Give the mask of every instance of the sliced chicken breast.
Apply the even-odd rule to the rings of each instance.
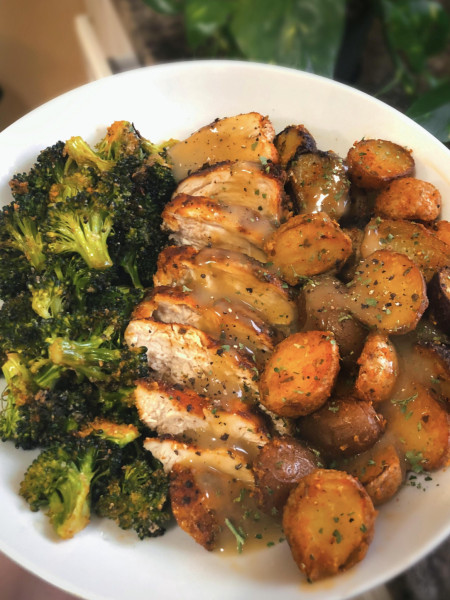
[[[211,198],[229,206],[243,206],[251,209],[275,223],[279,223],[289,216],[289,213],[284,192],[284,179],[279,171],[275,174],[266,167],[264,168],[260,163],[242,162],[226,162],[211,166],[196,172],[180,182],[175,191],[174,196],[181,194]]]
[[[254,403],[259,397],[257,381],[258,373],[254,363],[243,354],[228,346],[222,345],[202,331],[192,326],[158,322],[152,319],[132,319],[125,330],[125,341],[131,347],[146,347],[149,365],[166,382],[186,387],[211,398],[215,406],[233,412],[234,401]]]
[[[216,547],[221,528],[211,496],[196,480],[196,473],[191,469],[176,463],[171,471],[169,493],[172,512],[180,528],[187,533],[198,543],[210,551]]]
[[[171,288],[166,286],[154,288],[135,309],[133,318],[150,318],[167,323],[172,322],[194,326],[209,334],[224,345],[231,345],[234,349],[246,352],[252,356],[257,366],[262,366],[270,355],[277,343],[282,340],[282,335],[274,328],[266,324],[257,313],[241,302],[234,302],[223,299],[216,300],[210,304],[200,304],[192,292],[183,292],[178,288]]]
[[[256,112],[252,112],[216,120],[200,129],[185,140],[173,145],[169,150],[168,154],[173,166],[174,176],[178,179],[185,177],[188,173],[196,171],[206,164],[214,164],[226,160],[247,160],[251,161],[270,160],[274,163],[278,162],[278,153],[273,143],[275,132],[269,119]]]
[[[158,261],[158,268],[154,278],[154,286],[163,286],[180,287],[185,291],[191,291],[201,304],[209,304],[221,299],[232,302],[242,303],[254,310],[271,326],[290,332],[297,322],[297,313],[295,304],[291,298],[288,286],[266,268],[263,264],[240,253],[213,248],[205,248],[199,251],[187,246],[171,246],[161,252]]]
[[[166,206],[162,214],[164,229],[171,232],[170,239],[178,245],[189,245],[199,249],[207,246],[211,246],[241,252],[262,262],[267,262],[267,256],[263,249],[265,243],[275,230],[273,223],[257,211],[243,206],[223,204],[221,201],[200,196],[191,196],[184,194],[178,194]]]
[[[225,447],[220,447],[212,449],[208,448],[202,448],[195,444],[191,444],[182,442],[169,438],[162,439],[158,438],[147,438],[144,442],[145,449],[151,452],[154,457],[160,460],[166,473],[170,473],[176,465],[202,470],[207,469],[212,469],[225,474],[231,478],[236,480],[241,481],[250,486],[254,485],[254,476],[249,464],[246,456],[238,451],[232,451]]]
[[[137,382],[134,394],[136,405],[141,421],[160,435],[169,435],[180,438],[181,436],[211,447],[221,445],[233,450],[238,446],[250,455],[253,455],[268,442],[268,433],[263,420],[260,415],[253,413],[245,403],[235,403],[234,412],[228,412],[215,408],[210,400],[186,388],[180,390],[161,381],[153,381],[149,379],[143,379]]]

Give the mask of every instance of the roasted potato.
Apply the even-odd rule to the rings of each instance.
[[[445,267],[434,274],[428,286],[428,297],[430,302],[430,306],[435,320],[444,333],[450,336],[450,267]]]
[[[406,469],[404,458],[399,451],[398,444],[383,436],[372,448],[367,451],[346,460],[340,467],[358,479],[364,486],[375,506],[385,503],[395,495],[404,482]]]
[[[382,405],[380,409],[387,421],[387,432],[391,433],[401,441],[401,448],[407,458],[410,468],[417,471],[422,470],[433,470],[442,466],[446,461],[448,452],[449,432],[448,414],[443,405],[423,386],[415,382],[405,381],[393,398]]]
[[[365,228],[363,240],[361,246],[361,254],[364,259],[378,249],[390,250],[406,254],[421,270],[426,280],[429,281],[435,272],[448,265],[450,261],[450,248],[433,234],[432,230],[419,223],[402,220],[384,220],[380,218],[375,218]]]
[[[304,444],[291,436],[275,437],[264,446],[253,463],[252,468],[255,478],[255,482],[260,498],[261,505],[266,512],[271,512],[275,509],[280,511],[283,507],[291,490],[295,487],[300,479],[320,466],[320,462],[317,455]]]
[[[288,170],[288,180],[295,199],[298,212],[303,213],[325,212],[334,219],[340,219],[345,212],[349,201],[349,192],[350,184],[341,158],[331,152],[316,151],[318,152],[303,153],[292,161]]]
[[[350,238],[342,231],[337,222],[330,218],[326,213],[316,212],[318,213],[298,215],[291,218],[277,229],[266,243],[264,248],[270,260],[280,272],[283,279],[291,285],[295,285],[303,278],[338,269],[350,255],[352,250],[352,244]]]
[[[376,200],[374,210],[376,215],[389,219],[395,219],[418,220],[426,222],[431,222],[438,218],[441,210],[442,199],[439,190],[431,183],[411,177],[402,177],[404,178],[394,180],[386,187],[381,190]]]
[[[302,479],[290,494],[283,512],[283,528],[296,563],[301,571],[305,573],[309,580],[313,581],[345,571],[363,558],[373,537],[376,512],[369,496],[359,481],[343,471],[317,469]]]
[[[366,450],[375,444],[385,429],[385,422],[382,416],[377,413],[370,402],[351,397],[338,397],[330,399],[322,408],[298,420],[297,426],[300,437],[311,443],[324,452],[324,455],[330,458],[337,457],[352,456]]]
[[[368,336],[361,354],[357,362],[359,369],[355,384],[355,392],[358,398],[375,403],[380,403],[390,398],[397,379],[399,367],[397,353],[394,346],[390,341],[387,335],[376,332],[371,332]]]
[[[405,333],[414,329],[428,305],[425,282],[421,271],[406,255],[386,250],[380,250],[373,253],[360,263],[353,281],[348,284],[351,300],[350,311],[363,323],[386,333],[398,334]]]
[[[445,402],[450,403],[450,346],[434,342],[420,342],[414,346],[413,359],[413,371],[415,375],[424,386],[439,398]]]
[[[297,158],[300,154],[314,152],[316,151],[316,143],[310,132],[302,125],[290,125],[278,134],[276,136],[274,140],[274,144],[278,152],[280,166],[285,169],[292,159]]]
[[[440,220],[434,224],[433,231],[437,238],[439,239],[449,246],[450,246],[450,222],[445,220]]]
[[[357,268],[361,260],[361,247],[364,236],[363,230],[355,227],[350,228],[343,228],[344,233],[351,239],[352,245],[352,251],[350,255],[343,265],[338,274],[340,278],[343,281],[347,283],[353,279]]]
[[[282,417],[296,417],[308,414],[322,406],[330,395],[339,370],[339,350],[335,339],[331,332],[309,331],[294,334],[285,339],[278,345],[266,364],[259,383],[260,395],[260,402],[269,410]]]
[[[410,151],[403,147],[390,141],[375,139],[364,139],[355,143],[348,153],[346,160],[348,166],[350,178],[357,186],[368,189],[378,189],[383,187],[392,181],[399,178],[413,175],[415,166],[414,160]]]

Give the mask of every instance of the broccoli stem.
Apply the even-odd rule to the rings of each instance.
[[[111,362],[116,362],[120,360],[121,352],[119,349],[102,348],[97,347],[103,340],[94,338],[85,342],[79,342],[63,338],[56,338],[50,345],[48,351],[50,360],[56,365],[60,365],[73,370],[79,374],[83,375],[93,382],[104,381],[110,378],[110,374],[106,368],[107,364]]]
[[[44,243],[41,233],[37,229],[35,221],[28,217],[20,217],[16,216],[14,220],[16,228],[11,224],[8,228],[10,234],[12,238],[11,246],[23,253],[35,269],[41,270],[45,262],[45,256],[43,251]]]

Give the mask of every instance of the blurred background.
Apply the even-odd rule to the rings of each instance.
[[[0,130],[41,104],[73,88],[114,73],[149,65],[183,59],[220,57],[245,59],[281,64],[317,73],[351,85],[376,96],[409,115],[427,128],[446,145],[450,143],[450,0],[198,0],[14,0],[0,0]],[[430,557],[405,574],[366,598],[405,600],[445,600],[450,597],[448,542]],[[0,555],[1,600],[65,600],[72,597],[34,578]]]
[[[91,80],[133,68],[182,59],[219,57],[246,59],[280,64],[314,72],[351,85],[378,97],[409,115],[427,128],[444,143],[450,142],[450,0],[284,0],[99,0],[0,0],[0,130],[47,100]]]

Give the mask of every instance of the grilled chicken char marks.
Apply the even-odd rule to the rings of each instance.
[[[146,347],[149,365],[158,377],[172,384],[184,386],[200,394],[209,396],[217,407],[232,411],[234,402],[243,400],[250,403],[255,402],[259,396],[258,386],[256,382],[257,370],[253,362],[243,354],[228,346],[224,346],[202,331],[192,326],[173,323],[164,323],[148,319],[132,319],[125,330],[125,341],[131,347]]]
[[[199,251],[187,246],[176,247],[170,246],[160,253],[157,272],[154,277],[154,285],[179,287],[192,291],[201,303],[210,303],[220,298],[234,302],[242,303],[253,310],[270,325],[288,334],[297,325],[297,313],[295,304],[291,298],[288,286],[266,268],[264,264],[239,253],[213,248],[205,248]]]
[[[230,206],[238,205],[246,207],[255,211],[275,224],[284,221],[290,214],[284,187],[285,180],[280,171],[274,172],[258,163],[244,162],[224,162],[201,170],[191,175],[179,183],[175,191],[174,196],[181,194],[211,198]]]
[[[266,117],[256,112],[249,113],[218,119],[203,127],[183,141],[176,144],[169,149],[168,154],[173,166],[174,175],[178,180],[208,164],[212,165],[224,161],[267,161],[278,162],[278,153],[273,143],[275,132],[270,120]]]
[[[135,309],[133,318],[150,318],[167,323],[171,322],[193,326],[200,329],[225,345],[230,345],[235,349],[245,352],[252,356],[257,366],[262,366],[270,355],[276,345],[282,338],[281,333],[266,323],[251,309],[241,303],[219,299],[209,304],[201,304],[192,292],[184,292],[179,288],[165,287],[154,288]]]
[[[162,215],[164,229],[171,232],[169,237],[175,244],[192,246],[199,249],[205,246],[212,246],[229,250],[239,251],[262,262],[267,262],[267,256],[263,249],[265,243],[275,230],[273,223],[258,211],[245,206],[224,204],[221,200],[199,196],[192,196],[185,194],[177,194],[166,206]]]

